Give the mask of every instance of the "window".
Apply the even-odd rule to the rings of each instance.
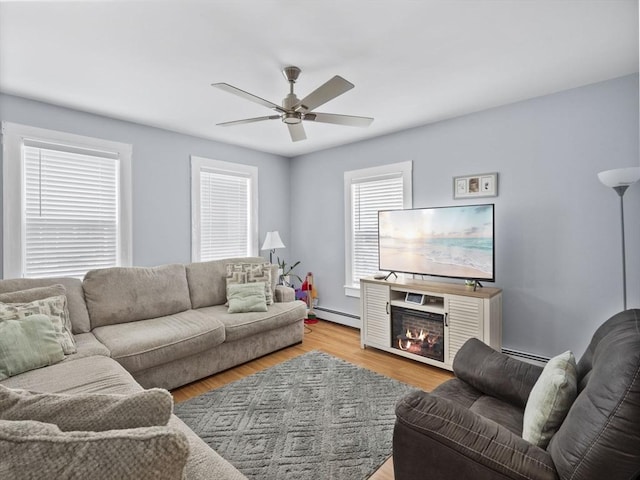
[[[235,257],[254,256],[258,254],[258,203],[258,171],[255,167],[191,156],[192,180],[192,262]]]
[[[4,278],[21,277],[35,278],[57,276],[82,277],[90,269],[131,265],[130,191],[131,146],[119,143],[3,122],[3,223],[4,227],[3,246]]]
[[[400,163],[345,172],[345,230],[346,234],[345,245],[346,275],[345,294],[351,296],[359,296],[359,282],[362,277],[371,275],[378,271],[378,210],[411,208],[412,202],[411,184],[412,162],[402,162]]]

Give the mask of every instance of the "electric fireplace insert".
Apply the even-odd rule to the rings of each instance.
[[[439,361],[444,362],[444,315],[440,314],[392,306],[391,309],[392,331],[391,343],[393,348]]]

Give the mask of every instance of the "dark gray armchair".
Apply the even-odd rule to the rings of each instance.
[[[632,480],[640,473],[640,309],[631,309],[613,316],[596,331],[586,351],[578,363],[578,395],[562,424],[546,449],[539,448],[522,439],[523,412],[530,392],[543,368],[516,360],[493,350],[478,340],[469,340],[456,355],[453,366],[456,377],[444,383],[431,393],[411,392],[397,403],[393,444],[395,479],[462,480],[508,479],[529,480]]]

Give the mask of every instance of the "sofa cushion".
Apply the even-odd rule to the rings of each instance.
[[[228,311],[230,313],[263,312],[267,312],[267,303],[265,295],[265,289],[264,282],[254,282],[256,283],[234,284],[229,284],[227,288],[228,304],[229,302]]]
[[[56,425],[63,431],[99,431],[167,425],[173,410],[173,398],[167,390],[155,388],[129,394],[85,393],[71,395],[55,393],[37,393],[24,390],[11,389],[0,385],[0,420],[32,420]]]
[[[6,320],[0,321],[0,380],[28,371],[50,365],[60,361],[64,358],[63,350],[57,339],[56,332],[50,320],[46,315],[36,314],[21,320]]]
[[[22,278],[14,279],[0,280],[0,293],[16,292],[17,291],[31,289],[38,287],[45,287],[60,284],[64,286],[66,293],[67,301],[67,305],[73,333],[85,333],[89,332],[91,328],[88,314],[84,298],[84,294],[81,280],[76,278],[66,277],[51,277],[53,278],[31,279]]]
[[[523,409],[518,406],[495,397],[487,395],[458,378],[453,378],[441,384],[433,390],[432,395],[443,397],[483,417],[491,420],[499,424],[508,429],[516,435],[520,436],[522,432],[523,416]]]
[[[560,426],[576,398],[577,390],[577,368],[573,352],[567,351],[549,360],[531,391],[524,413],[522,437],[526,440],[542,448],[546,448],[550,440]]]
[[[266,261],[261,257],[239,257],[203,262],[197,262],[186,265],[186,273],[188,281],[192,308],[198,308],[224,304],[227,300],[226,295],[226,265],[230,263],[263,263]],[[271,280],[272,290],[274,290],[277,282],[277,265],[271,265]]]
[[[456,376],[484,394],[495,397],[523,408],[526,404],[531,390],[542,371],[542,367],[518,360],[495,350],[476,338],[471,338],[465,342],[456,354],[453,363],[453,370]]]
[[[90,356],[98,355],[110,357],[110,352],[108,348],[97,339],[93,333],[82,333],[82,334],[73,335],[76,342],[77,352],[74,354],[66,356],[63,361],[67,362]]]
[[[140,267],[116,267],[89,271],[84,278],[83,285],[92,328],[160,317],[185,311],[191,308],[188,286],[184,266],[176,264],[148,268]]]
[[[30,288],[25,290],[20,290],[12,292],[8,292],[0,294],[0,303],[28,303],[33,301],[61,295],[66,295],[66,288],[61,284],[56,284],[50,286]]]
[[[2,454],[0,461],[0,478],[27,478],[32,480],[58,478],[89,478],[97,480],[123,478],[151,478],[161,480],[181,480],[189,452],[189,445],[184,433],[169,427],[150,427],[100,432],[75,431],[63,432],[55,425],[33,421],[0,421],[0,450]]]
[[[73,361],[64,361],[48,367],[30,371],[1,381],[2,385],[11,388],[42,392],[65,393],[73,394],[78,393],[107,393],[126,394],[141,391],[142,387],[137,384],[131,375],[119,364],[111,358],[103,356],[83,357]]]
[[[133,322],[97,327],[93,331],[96,337],[110,350],[112,358],[116,360],[130,372],[135,372],[139,371],[213,348],[225,341],[225,330],[223,325],[215,319],[196,310],[189,310],[177,314]]]
[[[508,429],[516,435],[522,436],[523,417],[524,413],[521,408],[497,398],[486,395],[479,397],[469,409],[473,412],[497,423]]]
[[[304,318],[306,311],[306,306],[301,300],[287,303],[276,303],[268,307],[268,311],[264,312],[252,312],[240,314],[229,313],[226,307],[221,305],[203,308],[198,310],[204,314],[220,321],[224,325],[226,341],[233,341],[253,336],[260,333],[295,323],[300,321]]]
[[[56,333],[56,337],[62,348],[65,354],[71,354],[77,351],[71,328],[71,324],[67,307],[67,300],[65,295],[58,295],[56,296],[35,300],[28,303],[0,303],[0,321],[11,319],[23,319],[31,315],[38,314],[43,314],[48,317]]]

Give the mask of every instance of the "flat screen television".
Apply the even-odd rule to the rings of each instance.
[[[424,208],[401,210],[383,210],[378,213],[379,270],[481,281],[495,281],[494,204]]]

